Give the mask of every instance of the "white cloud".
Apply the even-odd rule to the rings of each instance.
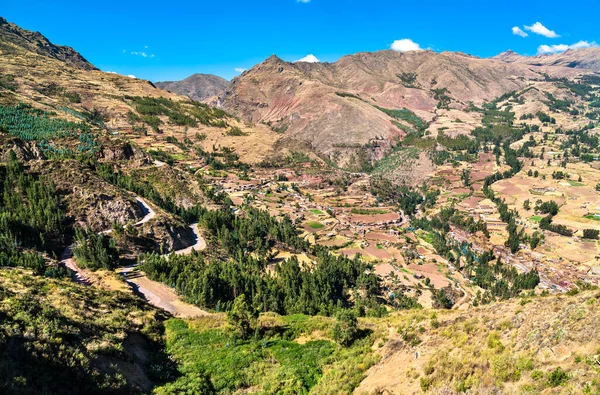
[[[244,68],[235,68],[234,70],[239,73],[242,73],[246,71],[246,69]]]
[[[153,58],[156,56],[153,54],[148,54],[147,52],[143,51],[134,51],[130,52],[131,55],[140,56],[146,58]]]
[[[106,71],[106,73],[117,74],[119,74],[117,72],[113,71]]]
[[[551,54],[563,52],[569,49],[580,49],[584,48],[595,47],[599,45],[594,42],[580,41],[576,43],[571,45],[562,44],[554,45],[540,45],[538,48],[538,54],[542,55],[543,54]]]
[[[548,38],[552,38],[561,37],[553,31],[547,28],[539,22],[537,22],[530,26],[524,26],[525,30],[544,36]]]
[[[514,26],[512,29],[512,33],[521,37],[527,37],[528,35],[527,33],[522,30],[522,29],[517,26]]]
[[[421,51],[422,49],[419,45],[411,40],[412,39],[404,38],[406,39],[402,39],[394,41],[391,45],[391,49],[398,52],[417,51]]]
[[[138,78],[134,75],[127,75],[127,77],[135,79]]]
[[[570,46],[570,49],[579,49],[592,47],[596,47],[599,45],[595,42],[590,42],[584,41],[582,40]]]
[[[321,61],[312,54],[310,54],[300,59],[295,61],[296,62],[301,62],[314,63],[318,63]]]
[[[310,0],[297,0],[297,2],[302,3],[304,3],[305,4],[310,2]]]

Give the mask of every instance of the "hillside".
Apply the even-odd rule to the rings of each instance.
[[[189,97],[193,100],[200,101],[216,96],[220,95],[227,89],[229,82],[222,78],[215,75],[205,74],[194,74],[180,81],[172,81],[156,82],[154,83],[156,87],[181,95]]]
[[[600,296],[597,291],[574,296],[523,298],[519,302],[499,303],[465,312],[444,313],[423,311],[390,319],[389,332],[381,335],[387,340],[378,344],[376,353],[382,359],[366,372],[366,377],[356,389],[354,394],[393,393],[541,393],[545,394],[596,393],[600,390],[600,342],[594,338],[593,332],[600,319],[596,306]]]
[[[372,162],[385,156],[391,147],[411,131],[426,131],[428,123],[442,117],[447,110],[455,110],[459,119],[466,112],[471,104],[480,105],[506,93],[524,88],[532,82],[545,79],[543,72],[562,77],[577,75],[573,70],[558,67],[536,71],[532,66],[493,59],[483,59],[460,53],[423,51],[404,52],[382,51],[345,56],[334,63],[290,63],[273,56],[233,80],[226,93],[218,101],[224,108],[250,122],[266,124],[282,135],[281,145],[311,151],[340,166],[355,169],[360,166],[357,156],[366,154],[366,160]]]
[[[326,394],[339,392],[361,394],[388,393],[491,393],[595,393],[599,390],[600,364],[600,342],[594,335],[600,319],[596,306],[600,301],[598,291],[588,291],[572,296],[523,297],[516,301],[497,303],[467,311],[417,310],[395,313],[382,318],[359,318],[356,338],[347,346],[338,345],[334,339],[335,318],[264,314],[257,320],[260,336],[246,340],[233,338],[224,313],[196,319],[174,319],[123,293],[108,292],[72,284],[67,281],[34,277],[24,271],[2,269],[0,273],[1,359],[0,389],[12,393],[147,393],[152,390],[161,394],[194,391],[205,393],[244,393],[254,391]]]
[[[20,47],[43,56],[59,60],[73,67],[84,70],[98,70],[77,52],[72,48],[65,46],[59,46],[52,43],[45,37],[41,33],[28,31],[8,22],[4,18],[0,17],[0,44],[5,44],[1,46],[5,50],[10,49],[5,45],[8,43],[14,44]]]
[[[175,370],[164,354],[163,322],[167,316],[138,299],[123,293],[107,292],[74,284],[68,280],[57,280],[34,276],[21,270],[11,270],[3,268],[0,273],[0,392],[18,394],[58,393],[63,394],[98,393],[116,393],[120,394],[147,393],[155,386],[165,381]]]
[[[358,53],[331,63],[284,62],[274,55],[236,78],[222,95],[202,102],[154,86],[151,82],[76,65],[77,51],[49,45],[41,35],[4,23],[0,36],[0,393],[309,394],[600,393],[600,340],[597,335],[600,316],[600,76],[586,68],[522,64],[518,55],[506,52],[500,59],[483,59],[460,53],[423,51]]]

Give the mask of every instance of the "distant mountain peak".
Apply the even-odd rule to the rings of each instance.
[[[513,51],[509,50],[492,57],[492,59],[500,60],[509,63],[517,63],[538,66],[555,66],[600,71],[600,47],[594,46],[587,48],[570,48],[563,52],[547,54],[543,54],[534,56],[526,56],[520,55]]]
[[[178,94],[187,96],[196,101],[202,101],[211,97],[218,96],[222,94],[226,90],[229,85],[228,81],[218,76],[210,74],[196,73],[180,81],[169,81],[155,82],[155,86],[161,89],[167,90]]]

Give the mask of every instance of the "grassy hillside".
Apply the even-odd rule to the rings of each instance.
[[[164,315],[139,299],[121,293],[105,292],[94,288],[78,286],[67,280],[56,280],[31,275],[21,270],[1,269],[0,274],[0,392],[18,394],[63,393],[118,393],[129,394],[149,391],[153,386],[169,377],[171,366],[162,351],[162,340]]]

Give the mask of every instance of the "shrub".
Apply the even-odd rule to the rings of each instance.
[[[72,103],[81,103],[81,96],[76,92],[68,92],[63,95]]]
[[[233,126],[225,133],[229,136],[245,136],[248,134],[244,132],[238,127],[234,126]]]
[[[570,379],[570,375],[566,372],[560,367],[558,367],[552,371],[548,376],[548,384],[553,387],[557,387],[558,386],[563,385]]]
[[[584,229],[583,234],[583,238],[588,239],[599,239],[600,231],[595,229]]]

